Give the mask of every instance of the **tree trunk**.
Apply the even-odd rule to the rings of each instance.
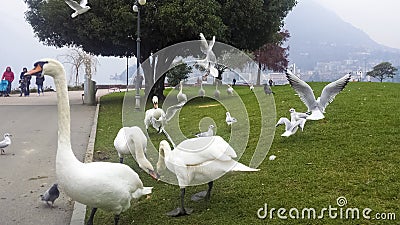
[[[258,69],[257,78],[256,85],[260,85],[261,71],[261,64],[259,61],[258,65]]]

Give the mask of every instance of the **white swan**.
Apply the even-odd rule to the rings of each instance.
[[[188,139],[182,142],[172,151],[168,142],[164,140],[160,142],[159,151],[159,159],[157,165],[157,171],[163,170],[166,167],[176,175],[181,191],[181,207],[166,214],[172,216],[177,216],[190,214],[193,211],[184,207],[184,202],[185,188],[188,186],[198,185],[208,183],[208,190],[203,192],[198,193],[192,196],[192,200],[198,200],[202,198],[209,200],[214,181],[226,173],[233,171],[257,171],[260,169],[254,169],[246,166],[234,160],[237,156],[233,148],[222,138],[218,136],[214,136],[210,137],[205,137]]]
[[[237,122],[237,119],[233,117],[232,118],[229,112],[226,112],[226,121],[227,125],[232,125],[232,124]]]
[[[11,145],[11,140],[10,138],[12,135],[8,133],[5,133],[3,137],[5,138],[0,142],[0,147],[1,153],[0,153],[1,155],[5,154],[5,152],[4,148],[9,147],[7,146]]]
[[[249,88],[251,89],[249,90],[253,92],[254,90],[254,85],[252,83]]]
[[[57,92],[58,118],[58,145],[56,159],[56,174],[58,182],[66,194],[74,200],[93,208],[87,224],[93,224],[94,215],[98,208],[114,213],[114,223],[118,224],[120,214],[130,208],[130,202],[132,198],[137,198],[151,193],[152,187],[144,187],[137,173],[128,166],[120,163],[101,162],[83,163],[76,159],[71,147],[70,132],[70,109],[67,86],[65,71],[63,65],[59,62],[53,59],[43,59],[34,64],[35,68],[27,73],[31,75],[41,75],[41,73],[52,76],[54,80]]]
[[[152,124],[152,126],[160,132],[159,128],[161,127],[159,126],[158,126],[154,123],[153,119],[153,115],[155,111],[158,107],[158,98],[157,96],[153,96],[152,98],[153,108],[147,110],[146,109],[144,122],[146,130],[148,130],[149,125]]]
[[[214,125],[210,125],[207,131],[206,132],[202,132],[195,135],[197,137],[209,137],[214,135],[214,131],[213,128],[214,130]]]
[[[228,83],[228,86],[227,91],[228,95],[233,95],[233,90],[234,90]]]
[[[136,126],[130,127],[122,127],[119,131],[117,135],[114,140],[114,146],[118,153],[120,159],[120,163],[123,163],[123,155],[130,154],[134,155],[137,162],[140,168],[146,172],[155,179],[159,178],[158,174],[155,172],[153,167],[146,157],[147,138],[143,132],[140,128]]]
[[[311,120],[319,120],[324,118],[325,109],[334,99],[337,94],[342,91],[350,80],[351,76],[351,72],[347,74],[341,78],[335,81],[330,83],[324,87],[322,91],[321,96],[316,99],[315,98],[312,88],[305,82],[300,79],[295,75],[288,69],[286,71],[286,76],[293,89],[296,91],[303,103],[308,107],[308,111],[312,114],[306,119]]]
[[[70,0],[65,0],[65,1],[69,6],[69,7],[75,11],[75,12],[71,14],[71,17],[74,18],[79,15],[84,13],[91,9],[87,4],[88,3],[87,0],[81,0],[80,4],[79,5],[76,1]]]
[[[200,84],[200,89],[198,94],[200,95],[198,96],[204,97],[205,95],[205,90],[203,88],[202,81]]]
[[[180,89],[178,95],[177,93],[177,97],[178,103],[183,102],[187,102],[187,98],[186,94],[185,94],[181,91],[183,91],[183,81],[180,81]]]

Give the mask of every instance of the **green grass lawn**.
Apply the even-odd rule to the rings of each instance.
[[[193,215],[177,218],[169,218],[165,213],[179,206],[179,187],[159,181],[153,180],[139,168],[131,156],[125,157],[125,162],[137,172],[145,185],[154,187],[151,197],[133,201],[130,209],[121,214],[120,224],[289,224],[399,224],[400,216],[400,147],[399,135],[400,131],[400,85],[391,83],[361,83],[351,82],[326,109],[325,119],[318,121],[308,121],[303,132],[299,131],[294,135],[287,138],[279,136],[285,131],[283,126],[277,128],[274,135],[274,124],[279,117],[290,117],[288,109],[292,107],[301,113],[307,109],[289,85],[273,87],[275,104],[272,97],[263,96],[269,109],[254,107],[255,95],[249,91],[248,87],[235,87],[235,91],[242,97],[243,105],[237,104],[234,97],[222,96],[223,106],[216,101],[208,98],[197,98],[187,103],[174,124],[178,124],[184,136],[191,137],[200,130],[206,130],[209,123],[217,124],[217,134],[229,141],[243,154],[239,161],[248,165],[258,144],[266,150],[272,144],[267,156],[273,154],[278,157],[273,161],[264,160],[259,167],[260,172],[227,174],[215,182],[211,201],[195,203],[190,201],[190,195],[205,189],[206,185],[186,188],[186,206],[194,209]],[[143,111],[141,116],[132,112],[135,122],[129,122],[129,116],[123,116],[124,93],[113,93],[101,98],[95,150],[94,160],[118,162],[118,155],[113,146],[113,141],[119,129],[124,125],[135,125],[143,127]],[[343,210],[343,219],[329,219],[328,211],[324,213],[324,219],[279,219],[275,210],[272,218],[262,220],[257,217],[257,212],[264,204],[268,204],[268,211],[272,208],[284,208],[288,211],[292,208],[297,208],[300,212],[304,208],[315,208],[318,217],[323,208],[335,207]],[[376,213],[396,213],[396,221],[382,221],[362,218],[362,211],[365,207],[372,209],[370,216],[375,217]],[[99,210],[95,218],[95,224],[113,224],[113,214]],[[241,118],[233,129],[225,125],[225,113],[228,108]],[[166,138],[149,128],[150,145],[157,149],[159,141]],[[358,208],[360,212],[360,220],[345,219],[346,208]],[[310,83],[318,97],[326,83]],[[347,199],[347,205],[339,207],[336,201],[341,195]],[[243,110],[247,112],[248,121],[241,117]],[[154,153],[150,158],[154,166],[157,159]],[[259,137],[262,130],[264,139],[260,142]],[[188,90],[189,97],[197,94]],[[246,141],[236,140],[243,135]],[[256,91],[262,92],[262,87],[256,87]],[[206,91],[212,91],[214,87],[207,87]],[[177,91],[173,90],[170,95],[176,95]],[[261,111],[269,113],[261,116]],[[211,118],[202,121],[204,117]]]

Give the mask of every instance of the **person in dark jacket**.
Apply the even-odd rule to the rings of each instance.
[[[25,85],[23,86],[25,86],[23,91],[24,95],[25,96],[29,96],[30,92],[30,86],[29,88],[31,81],[31,75],[25,75],[27,72],[27,68],[23,68],[23,70],[20,75],[20,80],[23,80]]]
[[[43,85],[44,79],[45,81],[44,75],[39,75],[41,76],[36,76],[36,82],[38,94],[40,97],[40,93],[42,93],[43,96],[44,93],[43,89]]]
[[[9,97],[9,95],[11,91],[11,84],[14,79],[14,74],[11,69],[12,68],[8,66],[6,69],[6,70],[3,74],[1,80],[7,80],[8,82],[7,90],[6,91],[5,96],[8,97]]]

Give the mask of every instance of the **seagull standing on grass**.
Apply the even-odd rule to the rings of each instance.
[[[81,0],[81,1],[79,5],[76,1],[70,0],[65,0],[65,1],[69,6],[72,9],[76,11],[70,15],[72,16],[70,17],[75,18],[77,16],[86,12],[91,9],[89,8],[91,7],[87,6],[87,0]]]
[[[5,154],[4,148],[8,147],[11,143],[11,139],[10,138],[12,135],[8,133],[6,133],[4,134],[4,138],[0,143],[0,145],[1,155]]]
[[[236,122],[237,122],[237,119],[233,117],[232,118],[229,112],[226,112],[226,121],[227,125],[231,125]]]
[[[57,184],[53,184],[43,195],[39,195],[41,196],[41,200],[46,202],[48,206],[53,207],[54,205],[54,201],[59,197],[60,193],[58,189],[58,184],[56,183]],[[53,203],[50,206],[49,202]]]
[[[292,87],[297,93],[304,104],[308,107],[308,111],[312,114],[306,118],[309,120],[319,120],[324,118],[325,109],[334,99],[336,95],[342,91],[350,80],[351,76],[351,72],[347,74],[341,78],[335,81],[330,83],[324,87],[320,96],[316,100],[312,89],[309,85],[294,74],[287,68],[286,75],[289,82]]]
[[[214,126],[215,125],[210,125],[208,129],[208,131],[196,134],[195,136],[198,137],[210,137],[214,135],[214,130],[213,132]]]

